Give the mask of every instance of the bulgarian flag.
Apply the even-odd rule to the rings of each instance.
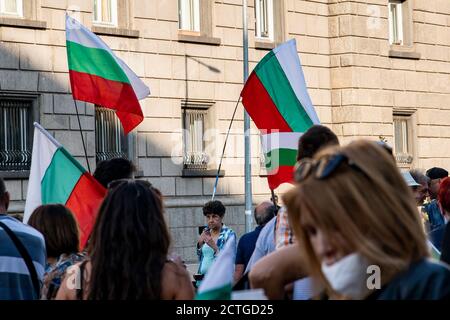
[[[133,130],[137,125],[143,121],[143,114],[138,100],[145,98],[150,94],[150,90],[122,60],[118,58],[102,40],[76,20],[66,15],[66,42],[69,72],[73,99],[92,103],[115,110],[117,115],[121,122],[126,134]]]
[[[62,145],[58,142],[42,127],[38,123],[34,123],[35,128],[34,133],[31,168],[23,221],[27,223],[33,211],[39,206],[45,204],[63,204],[71,210],[75,217],[78,223],[80,232],[80,249],[83,249],[90,235],[101,203],[106,194],[105,188],[76,161]]]
[[[208,272],[205,276],[201,283],[195,298],[197,300],[231,300],[231,296],[235,264],[236,246],[236,237],[233,236],[227,240],[224,247],[216,259],[210,267]]]
[[[320,122],[307,91],[306,83],[297,51],[295,38],[275,48],[264,57],[257,65],[249,77],[241,93],[242,103],[257,127],[261,132],[263,149],[266,159],[266,167],[268,174],[268,181],[270,189],[276,189],[281,183],[293,181],[293,168],[295,164],[299,137],[314,124],[319,124]]]

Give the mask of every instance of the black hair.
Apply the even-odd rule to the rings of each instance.
[[[222,217],[225,215],[226,208],[225,207],[222,203],[221,201],[215,200],[214,201],[210,201],[206,203],[203,207],[203,215],[205,216],[208,214],[216,214]]]
[[[127,159],[123,158],[114,158],[109,160],[105,160],[98,163],[95,171],[93,175],[96,180],[99,181],[106,189],[110,182],[121,179],[127,179],[132,178],[133,172],[135,171],[135,167],[131,161]]]
[[[339,141],[336,135],[328,128],[324,126],[320,125],[314,125],[305,132],[300,138],[298,143],[297,160],[298,161],[305,158],[311,158],[322,148],[326,146],[339,145]]]
[[[107,195],[100,208],[89,245],[89,254],[91,258],[92,269],[88,288],[88,300],[139,300],[144,299],[157,300],[161,299],[162,285],[162,272],[166,262],[170,243],[170,237],[168,229],[163,213],[163,204],[159,195],[153,189],[148,182],[139,180],[126,180],[109,189]]]

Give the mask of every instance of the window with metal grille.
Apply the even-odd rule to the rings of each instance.
[[[394,152],[397,162],[405,164],[410,164],[413,160],[412,140],[411,121],[411,117],[402,115],[394,115]]]
[[[0,14],[3,15],[13,16],[18,17],[22,17],[23,15],[23,7],[22,0],[0,0]]]
[[[200,32],[200,0],[179,0],[179,29],[191,31]]]
[[[260,38],[273,40],[273,0],[255,0],[256,20],[256,38]]]
[[[32,148],[32,100],[0,99],[0,171],[24,171],[30,169]]]
[[[403,1],[399,0],[389,0],[389,38],[390,44],[401,45],[403,44],[403,12],[402,5]]]
[[[108,25],[117,26],[117,0],[94,0],[94,22],[98,24],[104,24]]]
[[[96,152],[96,160],[97,162],[114,158],[128,158],[128,142],[127,138],[124,134],[122,126],[114,111],[109,109],[97,106],[95,108],[95,130]]]
[[[209,158],[205,150],[204,134],[205,132],[205,120],[207,113],[207,109],[187,109],[183,109],[184,129],[184,166],[186,169],[203,170],[207,169]]]

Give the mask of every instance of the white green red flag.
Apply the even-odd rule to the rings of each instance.
[[[283,182],[293,182],[293,168],[296,162],[298,138],[313,125],[320,122],[309,96],[296,45],[296,40],[292,39],[282,44],[271,51],[259,62],[249,77],[241,93],[242,103],[257,127],[261,131],[263,148],[266,158],[266,167],[268,175],[268,181],[270,189],[275,189]]]
[[[143,121],[143,113],[139,101],[150,94],[150,90],[122,60],[116,56],[108,46],[97,36],[72,17],[66,14],[66,43],[70,80],[73,99],[93,103],[114,110],[121,122],[125,133],[132,131],[137,125]]]
[[[75,217],[78,223],[80,232],[80,249],[83,249],[92,231],[96,218],[98,209],[102,201],[106,194],[105,188],[75,160],[63,146],[57,141],[43,128],[39,124],[35,123],[35,125],[30,176],[29,180],[23,222],[27,223],[32,213],[38,206],[46,204],[63,204],[71,210]]]

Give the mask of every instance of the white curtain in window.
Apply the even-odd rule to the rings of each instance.
[[[273,0],[255,0],[256,20],[256,37],[261,38],[273,40]]]
[[[200,32],[200,0],[179,0],[179,29]]]
[[[5,14],[11,15],[22,16],[22,0],[0,0],[0,13]]]
[[[94,21],[100,23],[108,24],[117,25],[117,0],[94,0]]]

